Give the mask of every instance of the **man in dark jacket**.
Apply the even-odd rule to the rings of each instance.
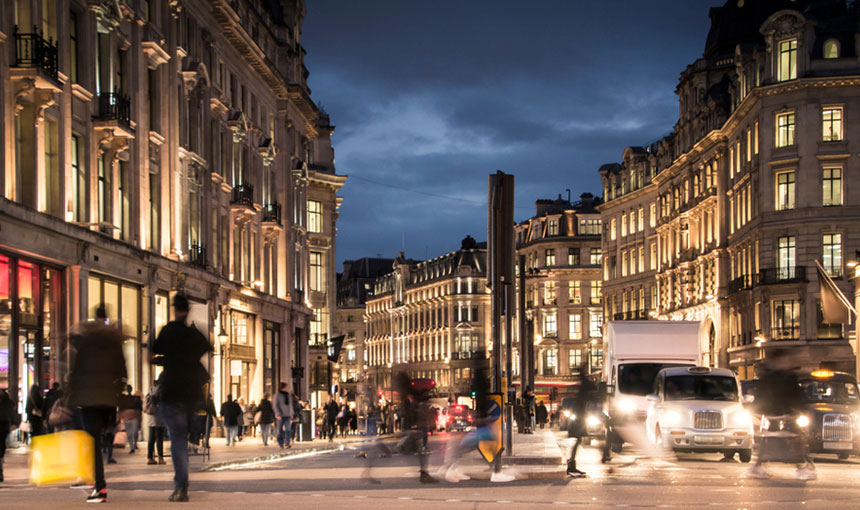
[[[45,396],[42,411],[42,415],[45,421],[47,433],[52,433],[55,431],[55,427],[50,423],[50,414],[54,404],[63,397],[63,393],[58,382],[55,381],[50,389]]]
[[[264,393],[259,405],[257,408],[257,413],[259,413],[259,423],[263,444],[266,447],[268,443],[268,439],[272,432],[274,421],[275,423],[275,414],[268,394]],[[254,418],[256,422],[256,412]]]
[[[122,349],[123,340],[120,331],[116,328],[107,324],[107,315],[103,305],[96,310],[95,320],[82,323],[74,327],[70,340],[72,351],[71,369],[68,376],[69,406],[80,406],[83,428],[94,438],[95,464],[95,489],[88,498],[87,502],[105,502],[107,497],[102,454],[102,439],[104,431],[114,425],[115,417],[115,410],[127,376],[125,360]]]
[[[227,394],[227,400],[221,405],[220,414],[222,418],[226,436],[227,446],[235,445],[237,438],[239,417],[242,413],[241,407],[233,400],[232,395]]]
[[[576,464],[576,457],[577,451],[583,437],[587,435],[587,411],[589,401],[595,399],[597,394],[597,386],[585,375],[585,366],[579,370],[579,389],[574,402],[568,422],[568,435],[574,439],[569,457],[566,471],[568,476],[575,477],[586,477],[585,473],[577,469]]]
[[[169,432],[171,453],[174,470],[174,481],[175,489],[168,501],[188,501],[188,461],[187,440],[190,421],[195,412],[204,406],[204,386],[210,377],[200,362],[201,357],[213,349],[204,336],[195,327],[186,325],[189,309],[189,302],[179,293],[174,299],[175,320],[170,322],[162,328],[153,347],[153,363],[162,365],[164,369],[160,377],[160,403],[158,411]]]
[[[324,409],[326,414],[325,419],[326,430],[328,431],[328,436],[330,443],[336,434],[336,428],[337,416],[340,410],[340,406],[338,404],[334,395],[329,395],[329,400]]]

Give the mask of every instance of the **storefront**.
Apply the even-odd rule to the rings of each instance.
[[[279,389],[280,375],[280,328],[280,324],[269,321],[263,321],[263,391],[272,398]]]
[[[16,396],[19,409],[23,414],[27,394],[32,385],[37,384],[44,390],[65,374],[67,314],[65,308],[63,273],[61,269],[26,259],[0,254],[0,387],[8,388],[10,395]]]
[[[229,330],[230,334],[226,352],[226,365],[227,373],[225,395],[230,394],[236,400],[242,398],[246,404],[250,403],[251,385],[257,365],[257,360],[255,350],[255,316],[250,314],[230,309],[229,316],[230,325]]]
[[[127,384],[131,385],[134,390],[147,391],[141,386],[144,382],[140,373],[141,361],[141,289],[139,285],[96,274],[91,272],[88,279],[88,318],[93,319],[98,306],[104,304],[107,314],[109,323],[116,325],[120,329],[123,339],[123,352],[125,359],[127,375]]]

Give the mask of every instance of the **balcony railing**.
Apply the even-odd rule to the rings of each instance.
[[[131,106],[130,99],[126,96],[116,92],[101,92],[98,99],[99,111],[95,120],[112,121],[117,121],[130,129],[131,124]]]
[[[233,194],[232,203],[249,207],[253,207],[253,186],[249,184],[245,183],[237,186],[233,189]]]
[[[753,287],[753,279],[752,275],[744,275],[729,281],[729,293],[735,293],[744,290],[749,289]]]
[[[646,320],[650,318],[650,310],[646,308],[646,309],[637,310],[633,310],[626,312],[615,313],[613,316],[613,320]]]
[[[189,259],[189,263],[195,267],[204,268],[206,267],[206,250],[205,246],[194,243],[190,244]]]
[[[274,202],[264,205],[262,212],[264,222],[273,222],[281,226],[281,205],[276,200]]]
[[[798,282],[806,282],[806,268],[802,266],[800,267],[790,267],[763,269],[759,272],[756,284],[763,285]]]
[[[15,60],[15,67],[24,68],[38,68],[55,82],[59,84],[58,71],[58,50],[57,43],[43,38],[41,33],[34,25],[32,33],[19,33],[17,25],[14,28],[15,47],[16,51]]]
[[[799,338],[799,325],[787,325],[789,326],[777,327],[772,327],[772,335],[774,340],[794,340]]]

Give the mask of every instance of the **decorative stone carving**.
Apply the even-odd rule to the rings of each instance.
[[[796,17],[791,15],[784,15],[775,20],[773,24],[775,37],[778,38],[788,37],[797,33],[799,29],[799,23]]]
[[[122,9],[119,0],[89,0],[88,4],[89,10],[95,14],[96,19],[104,28],[110,32],[117,28],[120,24],[123,18]]]
[[[43,121],[45,112],[48,108],[55,104],[55,97],[53,91],[45,89],[39,89],[35,94],[35,125],[38,127]]]
[[[186,275],[180,271],[177,270],[174,274],[173,283],[173,290],[179,292],[183,292],[185,288],[186,280]]]
[[[168,0],[168,6],[170,14],[174,19],[178,18],[182,10],[182,6],[180,0]]]
[[[31,78],[23,78],[18,82],[18,86],[15,92],[15,108],[14,115],[17,116],[24,107],[26,103],[26,99],[35,89],[35,79]]]

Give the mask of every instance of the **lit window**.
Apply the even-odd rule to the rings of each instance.
[[[610,221],[610,240],[616,240],[616,232],[617,222],[616,218],[612,218]]]
[[[776,210],[780,211],[785,210],[794,209],[795,205],[795,171],[790,171],[777,174],[776,205]]]
[[[601,265],[601,248],[590,248],[590,259],[589,261],[590,265]]]
[[[789,280],[795,277],[795,236],[783,236],[778,238],[777,268],[779,280]]]
[[[307,218],[308,224],[308,232],[321,233],[323,232],[322,212],[322,203],[318,201],[308,200]]]
[[[583,369],[582,350],[578,349],[570,349],[569,352],[569,365],[570,373],[579,373]]]
[[[638,231],[643,233],[644,229],[644,208],[640,206],[638,212]]]
[[[823,58],[828,59],[832,59],[839,58],[839,43],[834,39],[829,39],[824,43],[823,48]]]
[[[773,302],[773,320],[772,335],[775,340],[786,339],[795,339],[799,337],[799,302],[796,300],[778,300]]]
[[[322,268],[323,264],[321,252],[312,252],[309,253],[310,277],[310,289],[314,291],[323,291],[323,273]]]
[[[558,235],[558,220],[550,220],[548,224],[548,235],[550,236],[554,236]]]
[[[837,206],[842,205],[842,181],[841,168],[824,168],[822,172],[822,202],[824,206]]]
[[[546,267],[550,267],[555,265],[555,256],[554,249],[549,249],[545,250],[545,265]]]
[[[776,147],[785,147],[794,145],[795,133],[795,116],[794,111],[777,115]]]
[[[829,275],[835,277],[842,277],[842,239],[840,233],[823,233],[822,252],[822,265]]]
[[[572,313],[569,316],[569,339],[582,339],[581,319],[581,315]]]
[[[626,213],[621,215],[621,236],[623,237],[627,236],[628,230],[628,217]]]
[[[545,287],[545,304],[555,304],[556,300],[556,283],[551,281],[547,281]]]
[[[599,280],[592,280],[590,283],[590,304],[594,305],[596,304],[600,304],[602,296],[602,282]]]
[[[553,338],[557,337],[557,311],[548,311],[544,313],[544,321],[543,336]]]
[[[568,257],[568,266],[578,266],[581,264],[580,257],[580,248],[569,248]]]
[[[843,126],[842,115],[843,111],[841,107],[827,107],[822,109],[822,140],[826,142],[839,141],[843,140]]]
[[[544,351],[544,358],[543,375],[558,375],[558,349],[548,349]]]
[[[589,335],[592,337],[600,337],[601,335],[603,319],[603,314],[600,312],[590,312],[590,328]]]
[[[792,80],[797,78],[797,39],[790,39],[779,43],[779,54],[778,81],[783,81]]]
[[[656,203],[651,203],[649,207],[650,207],[649,216],[649,225],[652,229],[656,227]]]
[[[581,304],[581,281],[569,281],[568,291],[570,304]]]

